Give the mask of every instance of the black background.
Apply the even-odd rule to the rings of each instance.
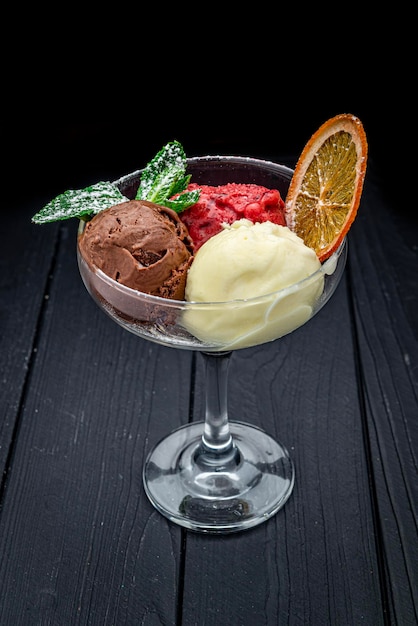
[[[279,160],[286,158],[295,163],[307,140],[324,121],[339,113],[353,113],[363,121],[369,141],[369,176],[377,177],[387,192],[399,200],[396,205],[402,212],[409,196],[399,178],[399,165],[406,176],[413,165],[405,156],[413,128],[405,128],[412,102],[408,86],[394,59],[391,44],[394,35],[360,21],[349,26],[338,21],[330,32],[321,24],[318,31],[291,32],[265,12],[237,22],[215,15],[204,31],[199,22],[167,21],[156,35],[147,28],[136,28],[139,17],[125,15],[122,20],[116,13],[107,15],[108,23],[87,22],[82,15],[32,28],[28,16],[26,36],[19,32],[18,46],[21,54],[12,61],[3,55],[3,122],[0,129],[3,158],[2,206],[9,210],[29,201],[45,202],[69,188],[78,188],[102,180],[111,180],[145,165],[166,142],[176,139],[182,143],[188,157],[200,154],[237,154]],[[288,34],[284,40],[280,28]]]

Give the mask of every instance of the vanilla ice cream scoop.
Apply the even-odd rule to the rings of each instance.
[[[324,278],[317,255],[294,233],[287,227],[268,222],[254,223],[246,219],[240,219],[229,225],[224,225],[224,229],[205,243],[198,251],[188,272],[185,295],[186,301],[214,303],[223,302],[222,306],[215,304],[185,312],[183,322],[188,331],[204,342],[218,342],[227,349],[245,348],[276,339],[294,330],[306,322],[312,315],[314,306],[323,290]]]

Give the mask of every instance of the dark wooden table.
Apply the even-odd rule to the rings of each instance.
[[[202,420],[203,403],[201,355],[159,346],[140,339],[117,326],[93,303],[79,276],[75,256],[76,221],[35,227],[29,219],[49,198],[38,198],[4,210],[1,223],[0,289],[0,626],[144,625],[149,626],[347,626],[416,625],[418,621],[418,226],[383,191],[370,166],[358,215],[349,237],[349,259],[341,284],[329,304],[305,326],[280,341],[234,353],[229,384],[230,417],[261,426],[287,446],[296,466],[296,484],[290,500],[274,518],[254,529],[226,536],[210,536],[189,532],[170,523],[150,506],[142,487],[141,470],[146,453],[160,437],[191,419]]]

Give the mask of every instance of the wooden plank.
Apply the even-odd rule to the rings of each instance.
[[[181,531],[171,525],[152,508],[142,488],[142,467],[144,456],[158,438],[189,419],[191,353],[161,347],[138,338],[119,327],[96,306],[83,286],[76,263],[75,246],[75,223],[62,226],[59,251],[40,330],[36,355],[33,360],[7,487],[3,498],[0,522],[0,624],[59,623],[119,624],[123,623],[172,624],[176,621],[179,579]]]
[[[142,491],[141,470],[145,453],[158,438],[187,420],[192,400],[196,420],[202,417],[202,367],[198,359],[195,389],[190,388],[194,358],[188,353],[148,344],[119,328],[96,307],[83,287],[75,262],[75,223],[61,226],[55,236],[21,218],[9,222],[22,228],[17,248],[1,258],[17,260],[17,281],[1,271],[0,305],[8,333],[1,336],[2,393],[0,406],[6,408],[0,439],[8,443],[5,455],[11,462],[3,494],[0,522],[0,623],[84,623],[102,625],[116,623],[216,625],[226,616],[230,625],[278,624],[416,624],[417,620],[417,395],[416,234],[378,195],[378,190],[368,184],[359,217],[350,236],[349,268],[337,293],[321,313],[304,328],[277,343],[234,354],[230,382],[230,417],[261,425],[288,446],[297,467],[295,490],[282,512],[259,528],[229,537],[208,537],[179,530],[154,511]],[[59,244],[56,264],[51,266],[56,240]]]
[[[334,297],[318,315],[303,328],[275,343],[236,353],[230,379],[230,417],[259,425],[287,446],[296,466],[295,490],[285,506],[272,520],[242,535],[217,538],[188,534],[182,624],[218,625],[220,616],[227,616],[230,626],[249,626],[255,624],[384,624],[384,620],[369,487],[367,462],[363,444],[362,414],[357,394],[355,353],[351,331],[350,308],[344,279]]]
[[[370,186],[365,197],[365,207],[353,229],[351,263],[351,286],[354,298],[356,325],[361,363],[363,393],[370,447],[371,470],[376,492],[376,508],[384,569],[384,583],[387,588],[392,623],[414,626],[418,621],[418,424],[417,406],[418,388],[418,285],[416,275],[418,264],[418,221],[401,215],[401,207],[388,204],[377,188]]]
[[[56,225],[42,228],[31,223],[30,218],[43,205],[35,200],[33,204],[18,208],[3,206],[1,221],[2,245],[0,256],[0,475],[5,471],[14,431],[17,426],[24,387],[31,359],[36,348],[36,334],[41,310],[48,296],[48,276],[53,267],[53,259],[58,230]]]

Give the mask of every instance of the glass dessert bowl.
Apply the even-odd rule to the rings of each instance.
[[[218,302],[198,302],[173,300],[147,294],[124,286],[87,262],[77,245],[78,265],[86,288],[97,304],[116,322],[131,333],[162,345],[201,352],[206,368],[206,408],[204,421],[189,423],[168,435],[150,451],[143,469],[144,489],[155,508],[172,521],[191,530],[216,533],[233,532],[253,527],[274,515],[290,497],[294,483],[294,467],[285,447],[255,425],[229,421],[227,406],[228,368],[232,351],[274,341],[300,327],[320,311],[335,291],[344,270],[347,254],[347,245],[345,239],[336,252],[310,275],[285,287],[259,296]],[[284,200],[293,172],[289,167],[248,157],[207,156],[187,159],[187,172],[191,174],[193,182],[204,185],[223,185],[227,183],[252,183],[279,190]],[[115,181],[123,195],[133,199],[140,183],[141,169]],[[80,221],[78,240],[82,237],[85,223]]]

